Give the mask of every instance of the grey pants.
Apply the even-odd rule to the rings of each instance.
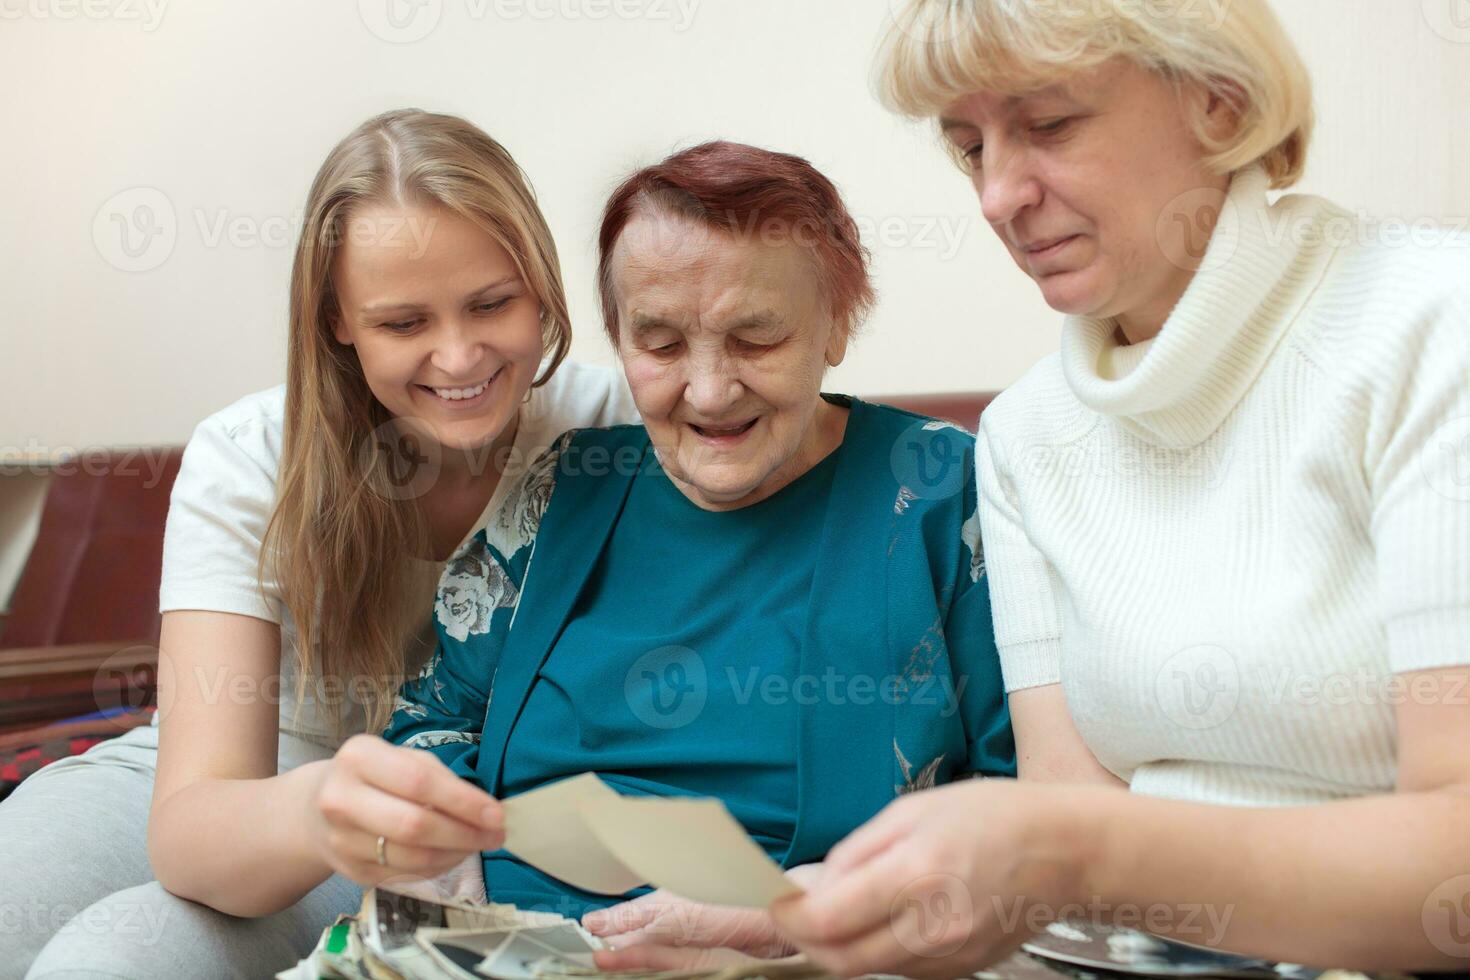
[[[167,893],[153,878],[146,851],[146,829],[157,758],[157,728],[146,725],[95,747],[83,755],[53,763],[32,775],[0,806],[0,979],[62,978],[269,977],[302,959],[338,913],[355,911],[362,894],[355,884],[334,875],[287,911],[257,919],[236,918]],[[279,764],[282,770],[331,755],[330,749],[281,733]]]

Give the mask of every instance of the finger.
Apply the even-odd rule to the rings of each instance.
[[[906,849],[897,849],[883,854],[844,875],[828,875],[818,890],[779,900],[772,907],[771,912],[777,928],[801,946],[839,944],[868,933],[884,924],[900,891],[915,878]]]
[[[929,977],[948,978],[967,974],[998,959],[1025,939],[1025,935],[1011,936],[1000,928],[1000,923],[981,915],[966,887],[954,876],[935,874],[923,876],[898,892],[886,921],[864,934],[836,942],[802,944],[803,951],[828,970],[844,975],[880,973],[920,978]]]
[[[717,941],[709,941],[705,922],[706,914],[713,907],[703,906],[680,897],[665,893],[655,901],[646,902],[638,911],[645,920],[642,925],[619,933],[613,937],[619,946],[628,946],[637,943],[660,945],[705,947],[724,944]]]
[[[810,962],[836,977],[851,978],[873,973],[918,978],[922,971],[908,963],[908,957],[896,955],[893,948],[897,944],[885,928],[848,943],[830,945],[802,944],[798,947]],[[962,976],[958,973],[951,976]]]
[[[468,853],[498,849],[504,838],[500,832],[464,822],[444,813],[363,784],[346,790],[331,806],[328,816],[350,826],[354,825],[374,838],[379,835],[396,844],[422,848]]]
[[[805,890],[810,890],[820,886],[827,873],[827,866],[821,862],[796,866],[786,871],[786,877],[799,887]]]
[[[895,975],[923,980],[943,980],[970,975],[997,962],[1020,944],[1024,936],[1009,941],[988,935],[973,923],[932,933],[927,929],[935,923],[921,923],[918,916],[900,915],[884,926],[845,944],[803,946],[802,950],[812,962],[838,976],[855,977],[871,974]]]
[[[432,867],[421,871],[412,871],[379,865],[374,858],[366,861],[355,859],[338,859],[332,863],[335,871],[366,888],[383,887],[393,891],[409,890],[412,883],[418,883],[418,890],[424,890],[427,895],[439,891],[433,883],[442,872]],[[445,897],[439,894],[434,900],[442,903]]]
[[[670,902],[678,900],[663,890],[655,891],[604,909],[594,910],[583,916],[582,926],[596,936],[611,936],[642,929],[657,920],[664,912]]]
[[[680,947],[727,947],[761,957],[787,955],[792,947],[779,934],[768,912],[760,910],[697,903],[665,891],[658,891],[584,917],[583,925],[595,934],[613,939],[618,949],[639,945],[660,945]]]
[[[391,875],[406,873],[422,877],[434,877],[453,868],[466,858],[464,852],[418,847],[385,840],[383,853],[387,860],[386,864],[378,860],[377,836],[357,831],[338,831],[329,836],[329,843],[339,857],[356,865],[367,866],[372,876],[379,880]]]
[[[713,906],[703,907],[691,905],[673,909],[642,928],[623,933],[612,937],[620,948],[640,944],[711,948],[727,947],[764,957],[784,945],[769,914],[764,912]]]
[[[375,736],[359,736],[344,744],[338,755],[351,765],[363,781],[395,796],[433,808],[471,825],[503,832],[503,812],[499,801],[481,789],[456,775],[436,757],[427,751],[394,746]]]
[[[908,934],[917,930],[910,930],[909,917],[901,914],[890,918],[867,933],[836,943],[821,943],[800,946],[810,960],[838,976],[849,977],[860,976],[871,972],[913,977],[924,975],[922,968],[927,964],[923,957],[914,954],[916,946]]]
[[[872,859],[875,855],[887,851],[901,838],[909,832],[918,818],[917,813],[910,815],[905,809],[890,805],[833,847],[823,862],[825,874],[829,879],[843,874]]]
[[[644,944],[626,948],[601,950],[594,953],[594,964],[601,970],[609,972],[632,970],[651,972],[668,971],[704,971],[753,962],[753,958],[730,949],[680,947],[652,944]]]

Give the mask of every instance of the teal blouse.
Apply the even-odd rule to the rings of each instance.
[[[510,733],[502,788],[507,797],[594,768],[620,793],[717,796],[778,863],[791,845],[796,813],[795,768],[797,733],[789,697],[763,680],[786,679],[797,673],[819,537],[839,449],[773,497],[736,512],[703,511],[682,494],[655,462],[633,483],[623,512],[561,636],[535,678],[525,709]],[[484,862],[488,894],[523,906],[553,903],[566,887],[500,851]]]
[[[973,438],[952,426],[840,396],[826,396],[851,410],[842,446],[792,484],[751,508],[719,513],[700,510],[668,480],[639,425],[570,433],[531,469],[509,514],[476,536],[446,567],[436,605],[437,651],[419,676],[405,684],[385,738],[433,751],[455,771],[502,798],[589,770],[625,794],[717,796],[772,858],[786,867],[814,861],[895,796],[971,774],[1014,774],[1014,752],[992,632],[974,489]],[[488,898],[575,916],[622,899],[581,892],[500,851],[484,855]]]

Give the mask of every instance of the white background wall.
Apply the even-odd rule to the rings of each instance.
[[[361,119],[389,107],[413,105],[463,114],[506,143],[532,177],[561,247],[578,334],[575,357],[611,363],[593,305],[594,226],[604,194],[626,170],[708,137],[732,138],[806,155],[836,181],[872,235],[882,306],[830,387],[863,393],[1003,387],[1056,345],[1057,322],[982,223],[969,186],[944,158],[928,131],[889,118],[866,87],[873,46],[889,16],[888,0],[45,0],[0,0],[0,194],[0,455],[81,445],[180,442],[208,412],[283,377],[287,277],[297,216],[313,172],[330,146]],[[1383,214],[1458,222],[1470,213],[1470,0],[1277,0],[1315,75],[1322,126],[1306,188]],[[132,272],[114,221],[142,218],[138,204],[153,205],[152,226],[164,229]],[[407,31],[395,31],[386,16],[392,2],[407,19]]]

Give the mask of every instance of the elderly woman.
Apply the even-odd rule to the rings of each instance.
[[[1013,747],[993,640],[972,473],[972,438],[952,426],[819,390],[826,368],[839,364],[872,292],[856,227],[831,183],[802,159],[725,142],[684,151],[627,179],[607,204],[600,239],[600,283],[605,319],[645,424],[569,432],[538,462],[523,497],[451,560],[439,592],[437,652],[420,677],[406,685],[386,738],[426,750],[498,798],[591,770],[625,794],[717,796],[772,858],[787,868],[821,861],[831,846],[896,796],[968,775],[1013,772]],[[483,855],[484,881],[489,899],[576,916],[620,900],[579,891],[500,851]],[[416,853],[386,840],[379,856],[411,873]]]
[[[1408,243],[1315,196],[1267,196],[1298,181],[1313,126],[1308,76],[1265,0],[1236,0],[1210,19],[1188,2],[1035,4],[987,0],[911,0],[887,44],[882,76],[891,105],[937,121],[976,188],[985,218],[1064,322],[1061,346],[986,411],[976,451],[995,625],[1016,734],[1021,782],[975,782],[899,801],[832,852],[821,888],[775,909],[786,934],[833,971],[956,976],[997,959],[1052,915],[1133,912],[1132,925],[1269,959],[1366,969],[1463,969],[1470,953],[1470,455],[1470,251]],[[942,898],[956,915],[924,919]]]

